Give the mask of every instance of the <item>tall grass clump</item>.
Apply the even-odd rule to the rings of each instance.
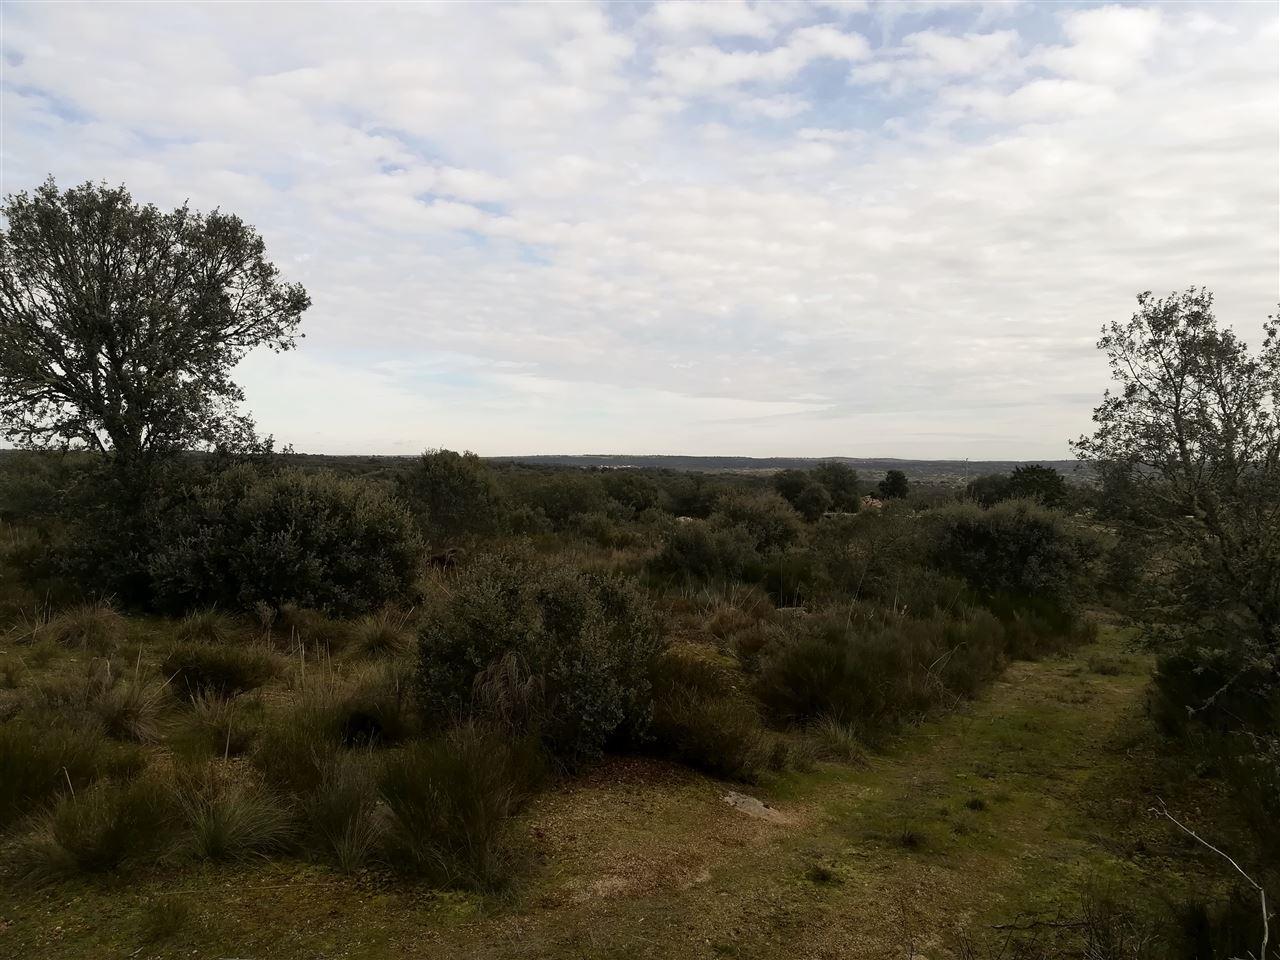
[[[768,764],[775,740],[762,725],[756,704],[741,688],[740,675],[731,660],[706,647],[690,644],[675,644],[665,650],[655,665],[655,708],[651,734],[659,751],[677,760],[720,777],[747,782],[755,781]]]
[[[178,798],[192,853],[199,859],[227,861],[280,852],[288,846],[294,834],[292,817],[288,808],[270,792],[255,784],[236,781],[212,767],[182,777],[178,791]]]
[[[538,750],[528,741],[514,741],[504,733],[469,722],[436,739],[416,742],[389,758],[378,787],[388,812],[386,850],[389,857],[400,868],[424,875],[438,884],[490,890],[509,880],[515,863],[509,840],[510,818],[535,785],[540,769]]]
[[[474,562],[461,574],[451,594],[425,616],[419,631],[417,683],[420,703],[434,724],[441,725],[474,715],[477,679],[513,653],[535,678],[545,701],[536,714],[546,720],[538,732],[552,752],[569,765],[596,757],[610,740],[638,737],[649,723],[652,707],[650,665],[662,642],[653,605],[633,582],[545,564],[524,554],[506,553]]]
[[[213,607],[190,613],[178,623],[175,632],[175,639],[183,643],[203,643],[219,645],[230,643],[239,637],[239,626],[231,616]]]
[[[141,780],[126,784],[102,783],[80,792],[64,796],[50,812],[38,821],[30,832],[15,843],[10,852],[10,864],[17,877],[28,883],[43,884],[79,875],[109,872],[151,859],[166,843],[172,818],[171,794],[157,783]]]
[[[161,664],[161,669],[178,691],[193,699],[202,696],[232,697],[262,686],[282,672],[283,666],[278,656],[260,646],[241,647],[208,645],[199,643],[180,643],[171,649]]]
[[[104,773],[104,746],[101,735],[93,731],[41,724],[36,726],[22,717],[0,724],[0,832],[22,817],[39,809],[51,800],[65,793],[83,791]]]
[[[126,625],[125,619],[104,600],[85,604],[62,611],[50,619],[42,632],[59,644],[92,651],[101,655],[117,649],[125,639]]]

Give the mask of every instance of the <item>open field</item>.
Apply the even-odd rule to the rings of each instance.
[[[5,889],[0,896],[0,953],[15,957],[650,957],[955,957],[963,932],[980,940],[1003,937],[993,926],[1070,916],[1089,891],[1139,905],[1204,890],[1221,871],[1146,811],[1158,791],[1193,816],[1212,799],[1210,784],[1174,781],[1154,750],[1141,707],[1149,661],[1130,652],[1111,629],[1098,644],[1056,658],[1014,664],[980,700],[952,715],[918,726],[860,765],[822,763],[809,772],[772,777],[754,788],[736,787],[657,760],[618,758],[538,798],[519,819],[524,869],[514,887],[499,897],[432,891],[371,870],[344,878],[323,867],[288,860],[174,870],[146,869],[118,880],[67,883],[47,891]],[[770,820],[749,816],[723,801],[729,790],[742,790],[768,803]],[[163,913],[180,913],[180,923],[157,942],[151,932]]]

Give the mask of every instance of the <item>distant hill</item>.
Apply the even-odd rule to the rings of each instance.
[[[652,455],[531,455],[484,458],[496,462],[587,468],[638,469],[663,469],[695,472],[770,473],[785,469],[808,469],[823,461],[836,461],[847,464],[869,478],[891,469],[901,469],[910,479],[938,482],[963,482],[980,475],[1010,472],[1016,467],[1034,463],[1057,469],[1070,479],[1084,480],[1088,472],[1077,460],[915,460],[888,458],[827,457],[823,458],[680,456]]]

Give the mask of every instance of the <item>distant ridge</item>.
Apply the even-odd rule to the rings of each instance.
[[[773,472],[785,469],[809,469],[821,462],[834,461],[846,464],[869,475],[899,468],[910,478],[924,480],[965,480],[985,474],[1007,473],[1016,467],[1034,463],[1054,468],[1069,477],[1088,472],[1077,460],[915,460],[895,458],[816,457],[812,458],[780,457],[643,455],[539,455],[486,457],[489,461],[532,465],[624,469],[663,469],[692,472]]]

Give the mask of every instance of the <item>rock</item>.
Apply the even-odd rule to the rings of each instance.
[[[785,824],[790,822],[789,818],[780,811],[767,805],[758,799],[737,792],[731,791],[724,796],[724,801],[737,810],[757,819],[760,819],[779,824]]]

